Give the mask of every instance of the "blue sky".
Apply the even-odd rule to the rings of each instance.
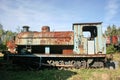
[[[0,22],[3,26],[5,30],[9,30],[16,31],[19,26],[22,30],[22,26],[26,25],[30,26],[30,30],[40,31],[42,26],[46,25],[50,26],[52,32],[54,29],[55,31],[59,31],[63,30],[65,31],[72,30],[72,25],[73,23],[86,22],[103,22],[103,30],[105,30],[108,25],[116,24],[114,25],[119,26],[120,26],[120,0],[0,0]]]

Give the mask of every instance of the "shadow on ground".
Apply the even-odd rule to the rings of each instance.
[[[50,69],[38,70],[37,71],[35,70],[29,71],[31,70],[26,70],[19,68],[21,67],[16,67],[15,65],[15,68],[12,64],[11,66],[11,63],[4,61],[3,58],[0,58],[0,80],[66,80],[72,76],[76,74],[78,73],[76,73],[71,71],[65,70]]]

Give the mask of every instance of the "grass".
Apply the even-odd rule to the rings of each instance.
[[[11,65],[11,63],[4,61],[2,57],[0,59],[0,80],[120,80],[120,68],[114,70],[104,69],[78,69],[64,70],[48,69],[47,69],[36,71],[33,70],[33,71],[24,70],[17,66],[18,67]],[[120,61],[120,54],[114,54],[114,60],[116,61]]]
[[[85,69],[75,70],[77,69],[71,70],[65,70],[67,71],[61,70],[49,70],[45,69],[47,70],[33,71],[0,71],[0,80],[116,80],[117,77],[120,77],[120,68],[119,70],[115,70],[101,69]]]
[[[120,53],[114,53],[113,56],[114,61],[116,61],[120,62]]]
[[[2,71],[1,80],[65,80],[70,77],[70,76],[76,74],[73,72],[69,71],[65,71],[51,70],[44,70],[42,71]]]
[[[69,78],[68,80],[117,80],[115,79],[119,77],[120,80],[120,69],[115,70],[103,69],[84,69],[76,70],[77,69],[71,71],[78,73],[77,74]]]
[[[22,67],[16,66],[11,65],[11,63],[4,61],[3,58],[0,58],[0,64],[1,62],[0,66],[1,64],[0,69],[0,80],[66,80],[73,75],[74,75],[77,73],[72,71],[67,70],[63,70],[51,69],[47,69],[36,71],[35,70],[31,71],[22,69],[20,68]]]

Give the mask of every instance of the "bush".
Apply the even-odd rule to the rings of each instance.
[[[0,50],[6,50],[6,45],[2,44],[0,44]]]
[[[117,49],[113,46],[115,45],[109,45],[108,47],[107,45],[106,52],[107,54],[111,54],[117,52]]]

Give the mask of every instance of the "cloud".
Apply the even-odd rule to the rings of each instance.
[[[57,5],[60,3],[55,0],[48,1],[40,0],[34,0],[36,1],[30,0],[0,0],[0,14],[1,12],[0,18],[0,22],[2,22],[6,29],[12,29],[10,30],[16,29],[17,26],[30,25],[33,30],[37,30],[36,28],[40,27],[38,26],[47,25],[53,26],[58,29],[54,29],[56,30],[64,30],[68,29],[71,30],[72,23],[82,19],[81,17],[78,19],[79,14],[76,14],[76,12],[67,8],[59,7],[63,5]],[[67,3],[66,5],[68,5]]]
[[[43,10],[38,10],[38,8],[41,9],[38,7],[39,6],[34,4],[30,5],[32,2],[28,2],[28,0],[22,1],[24,0],[17,0],[14,2],[13,2],[9,0],[10,1],[4,1],[3,4],[1,3],[2,4],[0,8],[3,12],[4,10],[4,15],[10,17],[16,18],[16,20],[18,20],[22,22],[30,20],[30,18],[42,17],[40,18],[45,17],[46,14],[43,12],[41,11]],[[43,8],[42,4],[41,6],[44,11],[44,9],[47,10],[44,8]],[[10,4],[14,3],[13,4],[13,5]]]
[[[34,24],[38,24],[48,22],[51,20],[51,21],[57,17],[52,17],[56,15],[51,15],[50,11],[48,11],[53,9],[53,7],[52,6],[47,4],[43,4],[43,2],[35,2],[33,1],[32,3],[32,0],[13,0],[15,1],[10,0],[6,1],[8,0],[0,0],[1,4],[0,2],[0,14],[1,12],[0,18],[0,22],[2,22],[6,27],[4,28],[11,29],[9,28],[13,29],[13,26],[15,30],[15,27],[19,25],[19,26],[29,24],[27,25],[31,25],[33,26]]]
[[[108,21],[112,20],[117,14],[119,10],[118,10],[120,6],[119,4],[119,0],[108,0],[108,2],[105,9],[106,9],[106,15],[105,20]]]

